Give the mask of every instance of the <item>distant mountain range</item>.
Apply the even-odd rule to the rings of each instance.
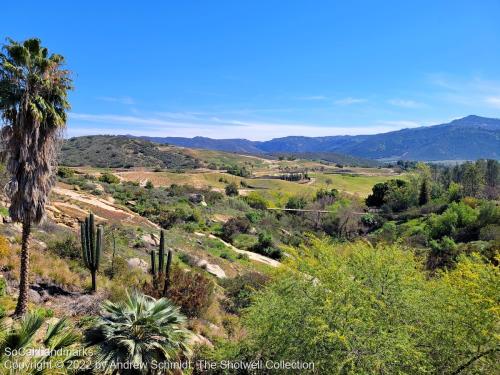
[[[244,139],[214,139],[202,137],[187,138],[175,137],[140,137],[158,143],[169,144],[192,148],[199,148],[232,152],[257,154],[280,153],[290,153],[331,152],[378,160],[416,160],[429,161],[452,160],[471,160],[483,158],[500,159],[500,119],[488,118],[472,115],[445,124],[407,129],[372,135],[315,137],[293,136],[273,139],[269,141],[252,141]]]

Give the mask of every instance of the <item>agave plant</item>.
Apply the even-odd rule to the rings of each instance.
[[[188,341],[190,336],[189,331],[184,328],[185,318],[179,311],[168,299],[162,298],[158,300],[134,291],[123,303],[104,302],[102,307],[105,313],[97,324],[85,333],[87,346],[94,347],[98,349],[94,360],[100,371],[105,373],[136,374],[155,374],[154,364],[178,360],[184,356],[189,355]],[[136,369],[131,370],[123,369],[123,364]],[[117,373],[116,368],[121,368]]]
[[[71,328],[69,322],[64,318],[48,326],[44,336],[40,332],[45,319],[36,314],[30,313],[8,328],[4,320],[0,320],[0,374],[34,375],[39,374],[73,374],[78,367],[74,361],[81,359],[79,355],[83,352],[79,348],[80,336],[75,330]],[[37,355],[29,355],[28,349],[35,349],[39,350]]]

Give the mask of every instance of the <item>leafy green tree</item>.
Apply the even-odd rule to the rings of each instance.
[[[498,184],[500,173],[499,161],[490,159],[488,161],[487,159],[486,169],[486,173],[485,177],[486,183],[489,187],[494,187],[498,185]]]
[[[385,195],[389,189],[389,186],[385,183],[378,183],[374,185],[372,189],[372,193],[366,198],[366,205],[370,207],[380,207],[384,204],[385,200]]]
[[[185,318],[171,302],[164,298],[157,300],[151,297],[137,293],[129,294],[126,301],[120,303],[104,302],[102,306],[107,315],[102,316],[96,325],[85,332],[85,339],[88,346],[98,349],[94,359],[99,367],[111,372],[122,364],[129,364],[141,369],[120,370],[119,374],[152,374],[154,362],[175,361],[189,353],[188,343],[189,333],[184,327]]]
[[[464,170],[462,178],[462,183],[465,195],[467,196],[476,197],[480,191],[483,180],[483,176],[479,168],[475,164],[471,163],[465,163]]]
[[[365,200],[366,205],[372,207],[381,207],[383,206],[394,211],[400,211],[408,208],[416,204],[418,191],[414,193],[411,185],[405,181],[400,179],[395,179],[382,183],[378,183],[373,186],[371,194]]]
[[[45,208],[57,171],[57,153],[59,141],[67,119],[66,111],[70,108],[67,96],[72,84],[69,71],[63,68],[64,58],[57,54],[49,54],[48,49],[42,46],[40,39],[29,39],[21,43],[11,40],[3,48],[4,53],[0,53],[0,110],[4,123],[2,130],[3,145],[7,155],[7,169],[11,177],[6,190],[12,204],[8,210],[13,220],[23,224],[19,294],[15,315],[23,315],[26,311],[28,299],[29,255],[29,247],[32,223],[40,223],[45,213]]]

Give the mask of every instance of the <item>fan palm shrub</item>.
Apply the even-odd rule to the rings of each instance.
[[[86,345],[97,349],[94,360],[95,366],[101,373],[138,374],[157,374],[155,368],[157,364],[177,361],[190,353],[188,342],[190,335],[189,331],[184,328],[185,318],[179,311],[168,299],[162,298],[157,300],[149,296],[135,292],[127,295],[127,299],[119,303],[104,301],[103,306],[104,314],[95,326],[85,332]]]
[[[0,374],[30,375],[35,374],[72,374],[78,368],[77,361],[81,359],[80,334],[71,328],[69,322],[64,318],[48,325],[45,333],[41,333],[44,322],[44,318],[37,314],[30,313],[25,315],[22,319],[8,327],[4,319],[0,321]],[[37,350],[36,354],[29,349]]]
[[[15,314],[19,316],[26,312],[28,299],[29,255],[29,248],[31,225],[39,223],[44,216],[46,203],[55,180],[58,144],[65,127],[69,103],[66,95],[72,84],[69,71],[63,68],[64,58],[57,54],[49,54],[48,49],[42,46],[40,39],[29,39],[21,43],[9,39],[9,43],[5,45],[0,53],[0,113],[4,124],[1,132],[3,147],[3,155],[7,160],[6,166],[10,176],[6,191],[10,199],[9,214],[14,221],[22,223],[22,239],[19,296]]]

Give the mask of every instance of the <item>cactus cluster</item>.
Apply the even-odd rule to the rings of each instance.
[[[165,231],[161,230],[160,235],[160,240],[158,252],[157,254],[155,250],[152,250],[150,254],[151,258],[151,272],[153,279],[153,284],[156,288],[160,288],[159,282],[162,280],[164,281],[162,295],[166,295],[170,284],[170,273],[172,261],[172,251],[169,249],[167,252],[167,259],[165,265],[165,241],[164,232]],[[158,262],[156,260],[158,254]]]
[[[80,223],[81,231],[81,243],[83,260],[86,268],[91,272],[92,280],[92,292],[96,292],[96,274],[99,268],[99,265],[103,242],[103,229],[102,225],[98,225],[96,230],[94,220],[94,216],[91,212],[88,217],[85,218],[85,221]]]

